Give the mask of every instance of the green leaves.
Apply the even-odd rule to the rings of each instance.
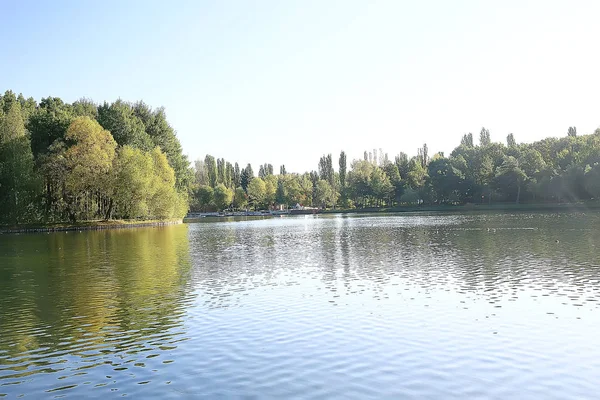
[[[132,105],[121,100],[118,100],[111,104],[105,103],[98,107],[97,114],[100,125],[111,132],[116,142],[121,146],[130,146],[145,151],[150,151],[154,146],[152,139],[147,133],[143,122],[134,112]],[[83,104],[78,105],[83,107]]]
[[[247,191],[250,204],[256,209],[262,207],[265,203],[267,192],[266,186],[264,181],[260,178],[254,178],[248,185]]]
[[[315,198],[316,204],[325,208],[334,206],[337,200],[337,194],[331,186],[327,180],[320,179],[317,183],[315,194]]]
[[[57,221],[102,218],[168,218],[184,216],[188,207],[188,193],[192,180],[192,172],[174,131],[168,123],[163,108],[153,110],[141,102],[133,104],[119,100],[99,106],[89,99],[80,99],[69,105],[56,97],[43,98],[38,106],[33,99],[7,91],[0,99],[0,204],[0,219],[17,221],[42,219]],[[43,177],[43,185],[39,185],[36,175]],[[233,176],[233,166],[228,167],[229,176]]]
[[[219,183],[214,190],[214,202],[218,210],[222,210],[228,208],[233,202],[234,191],[226,187],[223,183]]]
[[[30,142],[25,133],[25,129],[21,113],[21,107],[19,101],[12,101],[6,113],[0,114],[0,221],[15,223],[23,222],[34,217],[33,201],[38,188],[33,169],[34,165]]]
[[[480,132],[480,146],[485,147],[485,146],[489,146],[491,143],[491,139],[489,130],[482,127],[481,131]]]
[[[114,163],[113,172],[113,191],[112,196],[116,204],[117,214],[125,218],[147,218],[150,214],[150,203],[154,194],[155,185],[153,185],[154,173],[154,162],[150,154],[129,146],[123,146],[119,151]]]

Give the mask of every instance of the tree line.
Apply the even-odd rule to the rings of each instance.
[[[575,127],[569,127],[566,136],[519,144],[511,133],[504,143],[493,142],[489,131],[482,127],[477,145],[471,133],[465,134],[456,148],[447,156],[441,153],[431,155],[425,143],[413,157],[402,151],[392,158],[381,150],[365,151],[362,158],[350,161],[343,150],[335,160],[331,154],[322,155],[314,170],[303,173],[288,173],[284,164],[279,167],[277,175],[273,164],[266,163],[259,166],[256,175],[251,164],[243,165],[208,155],[191,166],[173,129],[168,122],[163,108],[154,109],[142,102],[131,103],[120,100],[110,103],[97,104],[86,98],[68,104],[56,97],[43,98],[40,102],[7,91],[0,99],[0,223],[55,222],[118,218],[129,219],[160,219],[184,216],[187,211],[210,211],[230,209],[261,209],[279,206],[289,207],[297,205],[330,208],[394,207],[403,205],[519,202],[573,202],[600,198],[600,129],[589,135],[578,135]]]
[[[280,166],[277,176],[271,164],[262,164],[256,177],[250,164],[242,168],[237,164],[208,155],[203,160],[195,161],[193,186],[190,206],[193,211],[211,211],[229,209],[261,209],[279,205],[288,206],[301,205],[328,208],[363,208],[426,204],[430,205],[480,203],[492,204],[505,202],[522,203],[572,202],[600,199],[600,128],[592,134],[578,136],[575,127],[569,127],[565,137],[544,139],[533,143],[518,143],[512,133],[506,137],[506,143],[492,142],[489,130],[482,128],[479,134],[479,143],[475,145],[472,133],[465,134],[456,148],[447,156],[441,153],[431,155],[425,143],[412,158],[402,151],[392,159],[381,150],[365,151],[363,157],[348,163],[346,152],[340,152],[335,171],[332,154],[322,155],[315,170],[300,174],[286,172],[285,164]]]
[[[55,222],[121,218],[128,219],[161,219],[181,217],[187,212],[189,187],[193,182],[193,175],[175,132],[168,123],[163,108],[153,109],[142,102],[128,103],[121,100],[99,105],[85,98],[69,104],[56,97],[43,98],[39,103],[8,91],[0,97],[0,222],[14,224],[33,222]]]

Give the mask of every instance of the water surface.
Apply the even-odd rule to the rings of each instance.
[[[600,213],[515,214],[306,216],[190,224],[178,226],[93,232],[0,236],[0,397],[51,398],[106,398],[126,396],[153,398],[229,397],[260,398],[596,398],[600,374],[600,350],[596,343],[600,333]]]

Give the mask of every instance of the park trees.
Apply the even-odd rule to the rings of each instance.
[[[213,196],[214,198],[214,203],[218,210],[222,210],[230,207],[233,201],[234,193],[231,189],[226,187],[223,183],[220,183],[215,187]]]
[[[21,112],[21,105],[17,100],[10,104],[6,113],[0,114],[0,220],[16,224],[28,219],[33,212],[33,202],[35,198],[37,186],[37,180],[34,175],[34,162],[30,142],[25,133],[25,128]]]
[[[267,194],[265,182],[260,178],[256,178],[252,179],[247,188],[248,199],[248,203],[256,209],[260,208],[265,204],[266,194]]]
[[[154,146],[153,142],[150,136],[146,133],[144,124],[140,118],[135,114],[132,106],[120,99],[110,104],[106,102],[97,108],[98,122],[104,129],[110,131],[117,144],[121,146],[130,146],[145,151],[150,151]]]
[[[153,160],[150,154],[136,148],[127,145],[119,149],[113,168],[113,187],[112,200],[117,206],[117,214],[123,218],[143,218],[149,216],[150,204],[153,189],[152,184],[153,176],[151,175],[154,168]]]
[[[110,203],[106,197],[104,190],[106,186],[110,184],[109,175],[115,155],[117,145],[110,133],[89,117],[77,117],[69,126],[65,135],[65,140],[73,144],[65,150],[63,155],[67,172],[64,185],[67,210],[70,220],[74,222],[79,219],[88,219],[101,216],[101,211],[110,208]]]

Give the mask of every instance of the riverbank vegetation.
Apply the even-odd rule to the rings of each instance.
[[[20,225],[30,223],[56,223],[68,221],[72,224],[82,220],[143,219],[166,219],[183,217],[187,211],[187,196],[191,175],[189,165],[174,131],[168,123],[163,109],[153,109],[141,102],[132,104],[121,101],[99,105],[85,99],[69,104],[56,97],[43,98],[39,103],[8,91],[0,97],[0,223],[7,225]]]
[[[336,171],[331,153],[320,158],[316,170],[300,174],[287,172],[283,164],[276,176],[272,164],[261,165],[255,178],[251,164],[244,167],[209,155],[195,163],[195,184],[191,206],[194,211],[221,210],[227,208],[265,208],[276,205],[293,206],[297,204],[342,209],[385,207],[389,208],[420,205],[437,205],[551,203],[594,201],[600,199],[600,128],[592,134],[578,136],[575,127],[569,127],[563,138],[549,138],[529,144],[517,142],[513,134],[506,136],[506,143],[492,142],[490,132],[483,127],[479,134],[479,143],[475,144],[472,133],[463,136],[460,144],[448,155],[441,153],[430,155],[425,143],[412,158],[402,152],[391,158],[380,150],[365,151],[363,158],[348,162],[345,152],[340,152]]]
[[[0,97],[0,224],[11,225],[121,219],[157,219],[182,218],[188,211],[212,211],[230,209],[261,209],[299,205],[326,208],[393,208],[418,205],[521,204],[593,201],[600,199],[600,129],[588,135],[578,135],[575,127],[569,127],[564,137],[519,144],[511,133],[507,136],[504,143],[492,141],[490,132],[482,127],[477,145],[471,133],[465,134],[460,143],[450,154],[431,154],[426,143],[412,157],[402,151],[392,157],[380,150],[365,151],[360,159],[348,160],[344,150],[335,158],[330,154],[323,155],[313,171],[288,173],[284,164],[277,170],[269,162],[259,166],[256,175],[250,163],[244,166],[209,155],[190,166],[173,129],[168,123],[163,108],[153,109],[142,102],[130,103],[120,100],[99,105],[85,98],[69,104],[56,97],[43,98],[39,103],[8,91]]]

